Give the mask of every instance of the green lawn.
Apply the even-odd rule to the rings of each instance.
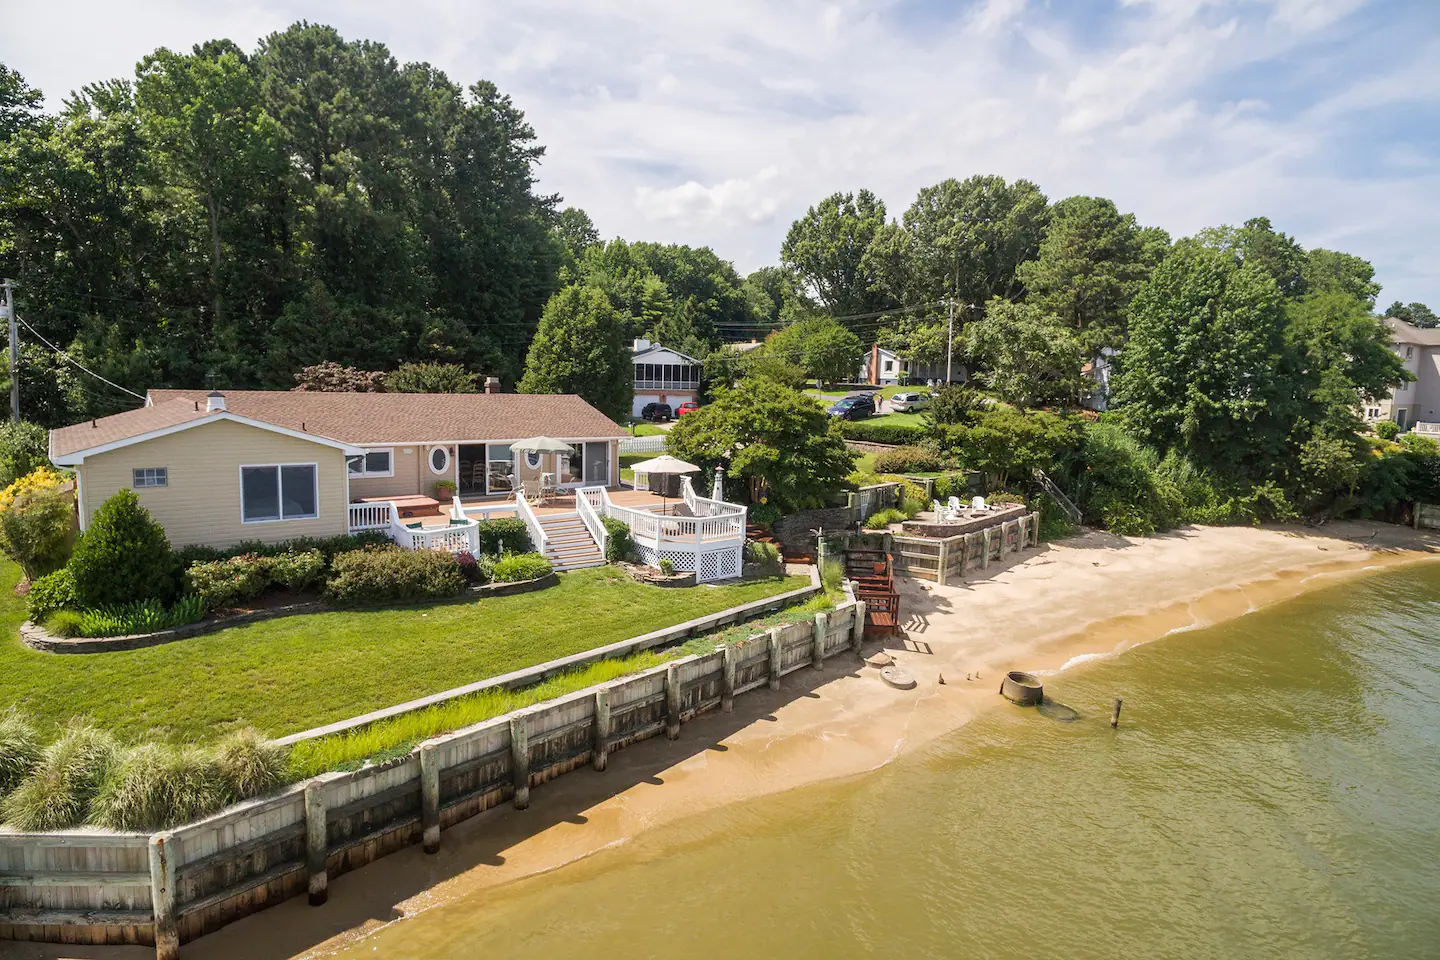
[[[35,652],[22,644],[16,629],[25,616],[24,601],[11,595],[19,568],[0,561],[0,709],[17,704],[48,726],[82,715],[126,739],[208,740],[238,724],[251,724],[272,736],[285,735],[599,646],[805,585],[800,577],[678,590],[640,585],[610,568],[587,569],[562,575],[558,586],[530,594],[369,611],[334,612],[282,618],[136,651],[85,655],[60,655]]]
[[[658,425],[648,422],[638,422],[632,426],[633,435],[637,437],[663,435],[666,431],[661,429]]]
[[[660,455],[653,453],[633,453],[625,454],[621,453],[618,458],[621,470],[621,480],[634,483],[634,476],[633,465]]]

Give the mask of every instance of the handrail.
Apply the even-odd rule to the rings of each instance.
[[[1082,521],[1082,513],[1077,507],[1042,469],[1035,467],[1033,473],[1035,478],[1042,488],[1052,499],[1072,523],[1079,525]]]
[[[459,493],[452,494],[451,515],[451,519],[460,520],[466,520],[470,519],[465,512]]]
[[[518,488],[514,490],[515,496],[517,513],[525,523],[531,539],[533,550],[543,555],[548,553],[548,538],[535,513],[525,498],[523,490]]]
[[[391,518],[395,515],[394,502],[372,502],[348,503],[348,527],[351,532],[363,530],[380,530],[389,528]]]
[[[578,514],[597,545],[602,556],[606,554],[608,539],[608,533],[595,507],[587,496],[582,495],[585,491],[577,490],[575,500]]]

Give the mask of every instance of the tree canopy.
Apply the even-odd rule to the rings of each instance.
[[[615,421],[628,418],[633,394],[633,365],[623,317],[600,289],[572,284],[559,291],[547,305],[527,357],[525,372],[518,386],[520,393],[576,393]]]

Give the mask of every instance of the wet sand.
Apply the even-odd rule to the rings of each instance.
[[[1135,542],[1096,532],[1038,549],[951,586],[905,580],[901,589],[905,636],[883,645],[919,681],[916,690],[897,691],[880,682],[877,671],[841,655],[821,670],[801,670],[785,678],[780,692],[756,691],[737,699],[734,714],[708,716],[685,726],[677,742],[656,738],[612,755],[608,772],[578,771],[534,791],[530,810],[497,809],[444,832],[441,853],[426,858],[416,846],[331,882],[329,905],[310,909],[301,896],[183,947],[186,958],[277,958],[324,955],[429,907],[560,867],[626,841],[649,828],[726,805],[818,781],[862,775],[1004,703],[995,693],[1005,670],[1054,671],[1172,634],[1219,622],[1345,578],[1440,555],[1440,538],[1390,526],[1347,522],[1320,529],[1195,528]],[[20,957],[153,957],[149,949],[6,944]]]

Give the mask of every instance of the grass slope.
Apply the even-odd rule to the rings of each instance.
[[[20,574],[16,564],[0,561],[0,708],[18,705],[50,728],[79,715],[131,742],[147,735],[166,740],[213,740],[235,725],[251,724],[273,737],[288,734],[606,644],[805,585],[799,577],[679,590],[640,585],[610,568],[593,568],[562,575],[559,586],[530,594],[411,607],[325,613],[276,619],[137,651],[84,655],[37,653],[22,644],[16,629],[25,617],[24,601],[10,593]]]

